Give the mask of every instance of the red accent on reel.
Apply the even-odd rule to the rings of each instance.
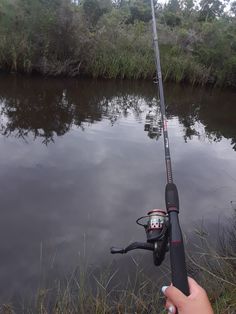
[[[161,217],[163,213],[165,216],[167,213],[165,210],[161,209],[154,209],[150,211],[149,210],[148,215],[149,215],[153,213],[160,213]]]

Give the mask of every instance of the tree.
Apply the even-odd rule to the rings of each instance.
[[[169,0],[169,1],[166,6],[166,9],[171,12],[173,13],[177,13],[181,11],[181,8],[179,0]]]
[[[181,18],[176,14],[172,12],[165,12],[163,17],[166,24],[167,25],[171,27],[175,27],[181,25]]]
[[[201,0],[200,5],[200,11],[199,20],[202,21],[209,21],[221,16],[224,11],[224,9],[226,5],[225,3],[220,1],[221,0]]]
[[[130,10],[130,18],[128,22],[132,24],[135,20],[139,20],[144,22],[148,22],[151,18],[151,10],[149,0],[136,0],[132,2],[131,1]]]
[[[194,0],[183,0],[183,2],[182,3],[185,16],[190,16],[191,14],[194,10],[195,5]]]
[[[111,1],[109,0],[99,0],[101,1],[95,0],[85,0],[83,3],[83,8],[88,21],[90,25],[95,26],[102,15],[110,11],[112,7]]]
[[[236,18],[236,1],[232,1],[234,2],[231,2],[230,11]]]

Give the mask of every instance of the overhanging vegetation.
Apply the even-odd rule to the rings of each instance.
[[[29,73],[36,72],[46,75],[85,76],[111,78],[151,78],[155,77],[155,72],[150,23],[151,16],[149,0],[136,0],[111,2],[111,0],[85,0],[79,3],[68,0],[2,0],[0,4],[0,69],[7,71]],[[158,5],[158,23],[161,51],[161,57],[164,79],[178,82],[185,81],[195,84],[210,84],[235,87],[236,83],[236,5],[232,2],[230,11],[225,12],[224,3],[218,0],[203,0],[199,3],[192,0],[171,0],[164,6]]]

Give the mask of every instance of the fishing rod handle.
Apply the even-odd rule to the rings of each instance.
[[[189,295],[189,289],[187,276],[187,272],[184,247],[182,234],[179,222],[178,214],[179,212],[179,200],[177,186],[173,183],[167,183],[165,193],[166,202],[166,206],[169,217],[169,221],[170,227],[169,226],[170,248],[170,256],[171,266],[172,282],[175,287],[182,291],[185,295]]]
[[[183,240],[174,240],[173,237],[171,229],[170,232],[170,253],[171,267],[172,281],[173,285],[181,291],[187,296],[189,295],[189,288],[187,276],[187,269],[186,265],[184,247]]]

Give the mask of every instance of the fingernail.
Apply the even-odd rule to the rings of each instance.
[[[169,286],[163,286],[161,289],[162,293],[165,294],[165,292],[168,287]]]
[[[168,312],[171,313],[175,313],[175,307],[174,306],[170,306],[168,309]]]

